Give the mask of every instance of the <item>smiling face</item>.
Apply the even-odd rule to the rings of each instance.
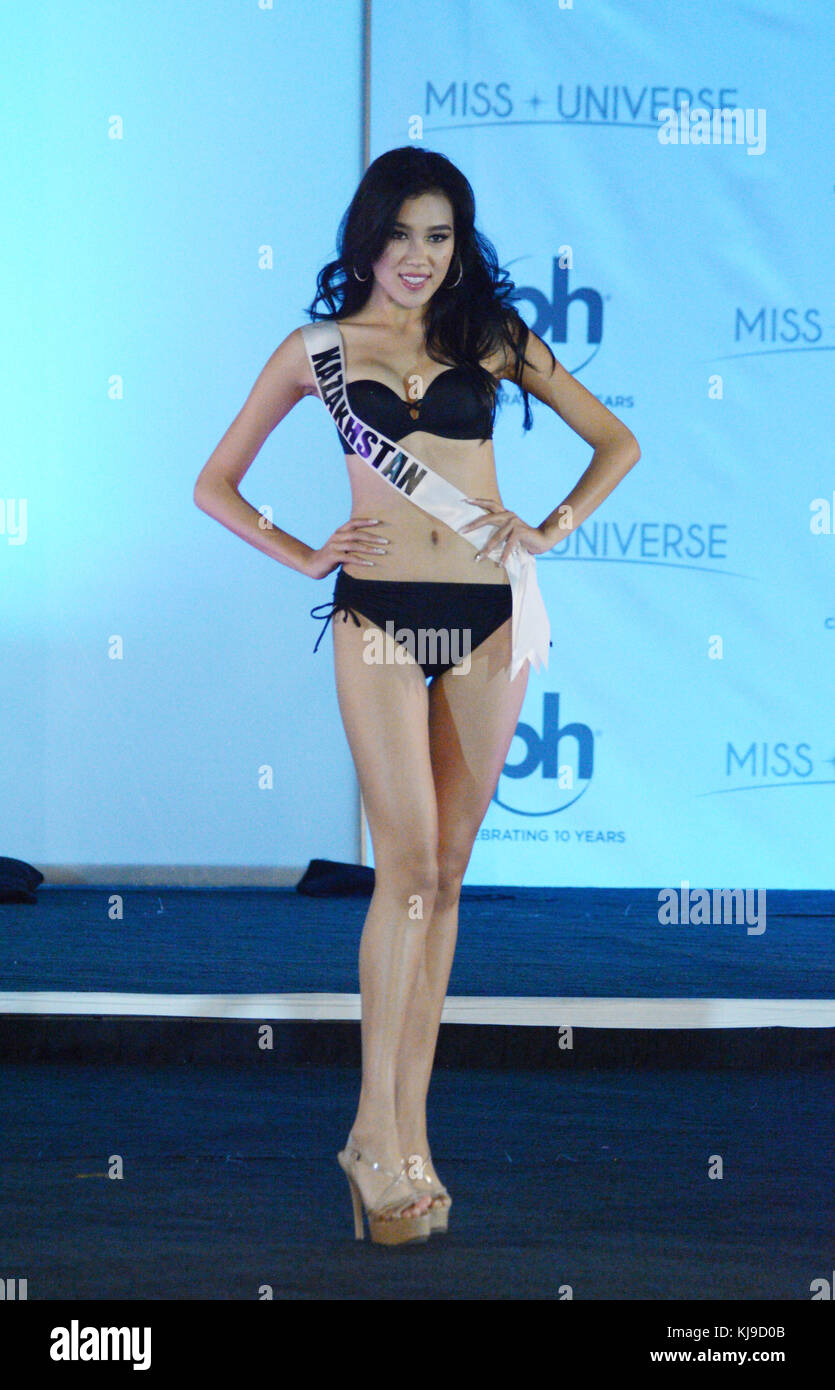
[[[375,289],[382,289],[390,298],[403,307],[424,307],[446,278],[454,253],[453,207],[444,193],[432,192],[404,200],[398,212],[396,223],[382,255],[374,265]]]

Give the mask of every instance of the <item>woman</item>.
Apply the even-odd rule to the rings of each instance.
[[[331,612],[338,701],[364,801],[374,849],[375,885],[360,944],[362,1079],[357,1113],[340,1164],[349,1178],[357,1237],[362,1239],[364,1206],[373,1240],[387,1245],[417,1241],[446,1228],[451,1198],[435,1173],[427,1132],[426,1103],[440,1020],[455,948],[460,889],[472,847],[501,773],[524,698],[531,654],[542,641],[542,619],[533,622],[534,646],[525,646],[524,629],[538,597],[533,561],[582,524],[641,456],[634,435],[563,368],[510,304],[513,285],[499,269],[492,245],[476,230],[473,193],[464,175],[439,154],[410,146],[382,154],[366,171],[339,229],[338,259],[321,270],[310,314],[317,321],[291,333],[272,354],[239,414],[197,478],[195,503],[243,538],[301,573],[320,579],[339,569]],[[352,489],[351,517],[317,549],[265,522],[237,489],[269,433],[301,398],[318,392],[335,415]],[[595,451],[576,486],[537,527],[528,525],[501,503],[491,441],[497,391],[503,378],[521,386],[527,430],[532,422],[528,393],[547,404]],[[448,525],[396,481],[424,477],[440,494],[446,488],[468,523]],[[369,459],[369,437],[388,460],[387,467]],[[427,657],[427,631],[435,629],[436,647]],[[381,629],[397,639],[380,648]],[[448,645],[438,652],[437,629]]]

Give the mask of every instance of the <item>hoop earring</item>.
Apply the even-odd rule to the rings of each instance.
[[[365,277],[361,277],[357,274],[356,267],[353,267],[353,273],[355,277],[359,282],[363,283],[369,279],[370,271]]]
[[[449,285],[448,288],[453,288],[457,287],[460,283],[462,278],[463,272],[463,264],[459,254],[459,274],[457,280]]]

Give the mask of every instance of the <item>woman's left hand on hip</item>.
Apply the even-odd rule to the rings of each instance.
[[[529,526],[514,513],[502,507],[492,499],[482,498],[466,498],[471,504],[481,506],[489,513],[489,517],[477,518],[458,529],[460,535],[487,525],[495,528],[492,538],[476,554],[475,559],[479,560],[488,556],[499,544],[503,544],[502,554],[498,563],[504,565],[517,544],[521,545],[527,552],[535,555],[547,552],[552,546],[539,528]]]

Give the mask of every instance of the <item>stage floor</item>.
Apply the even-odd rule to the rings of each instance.
[[[259,1299],[265,1285],[280,1299],[550,1299],[619,1300],[810,1300],[812,1281],[831,1275],[833,1086],[833,894],[769,894],[766,932],[752,936],[740,925],[661,927],[655,893],[611,890],[465,890],[450,996],[462,1017],[442,1025],[429,1104],[433,1158],[454,1199],[449,1234],[409,1250],[387,1251],[354,1241],[348,1185],[335,1160],[353,1118],[359,1083],[357,948],[368,899],[310,899],[290,890],[121,890],[125,916],[110,920],[110,888],[41,889],[38,904],[0,906],[5,951],[0,974],[0,1055],[3,1059],[4,1144],[0,1165],[0,1271],[27,1281],[28,1299]],[[781,1011],[782,1026],[752,1026],[769,1009]],[[106,1176],[113,1154],[122,1157],[123,1178]],[[708,1176],[718,1156],[722,1179]]]
[[[256,1300],[268,1284],[276,1299],[558,1299],[567,1286],[581,1300],[809,1300],[812,1280],[831,1276],[834,1203],[831,1177],[832,1077],[808,1071],[704,1073],[607,1068],[592,1072],[437,1070],[430,1098],[430,1140],[439,1173],[453,1195],[449,1233],[410,1249],[389,1251],[354,1241],[348,1185],[335,1160],[353,1118],[358,1076],[351,1067],[278,1067],[266,1055],[253,1067],[50,1063],[4,1065],[4,1141],[0,1172],[0,1266],[6,1275],[28,1279],[28,1299],[177,1299]],[[124,1178],[107,1179],[108,1159],[121,1155]],[[707,1176],[712,1154],[723,1158],[722,1180]]]

